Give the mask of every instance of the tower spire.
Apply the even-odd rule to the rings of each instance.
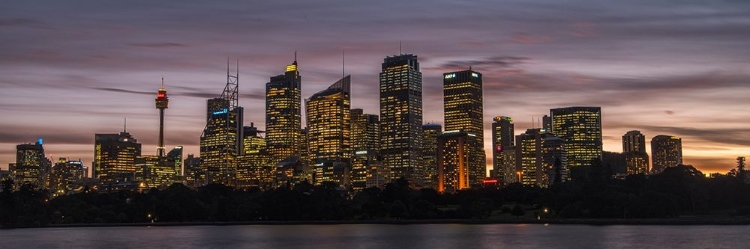
[[[123,132],[127,132],[127,119],[128,118],[124,117],[124,125]]]
[[[345,77],[345,52],[346,51],[342,50],[342,78]]]

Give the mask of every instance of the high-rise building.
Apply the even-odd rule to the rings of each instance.
[[[184,161],[184,177],[186,186],[193,188],[205,185],[205,182],[202,182],[202,180],[205,180],[205,171],[202,170],[202,161],[200,157],[195,157],[194,154],[188,154],[187,158]]]
[[[368,187],[367,184],[368,177],[372,177],[371,170],[374,166],[376,168],[381,165],[378,159],[379,137],[379,122],[378,115],[370,114],[365,114],[362,109],[351,109],[351,115],[352,145],[354,153],[351,160],[350,183],[353,191],[356,192]]]
[[[422,159],[424,170],[426,175],[425,180],[425,187],[437,188],[436,182],[437,182],[438,141],[438,137],[442,134],[442,126],[438,124],[427,123],[423,125],[423,144]]]
[[[229,186],[234,186],[236,177],[237,157],[242,152],[242,133],[243,107],[231,106],[231,101],[223,97],[219,98],[215,98],[207,100],[207,124],[200,138],[200,157],[202,160],[202,169],[205,173],[205,179],[200,179],[199,182],[210,183],[217,183]]]
[[[486,176],[486,158],[483,139],[484,138],[483,117],[482,74],[470,69],[468,70],[444,73],[443,78],[444,100],[444,123],[446,131],[464,130],[468,135],[468,143],[470,156],[469,167],[469,186],[481,186],[482,182]]]
[[[516,167],[520,174],[519,182],[525,185],[539,185],[541,186],[546,178],[546,173],[544,170],[544,166],[542,144],[543,139],[541,131],[538,129],[528,129],[526,132],[516,136]]]
[[[422,101],[422,79],[417,56],[410,54],[403,54],[385,58],[382,64],[382,70],[380,74],[380,100],[381,154],[383,161],[383,166],[391,169],[391,179],[405,177],[415,185],[422,186],[424,182],[425,174],[421,164],[422,140],[422,122],[423,118]]]
[[[154,188],[165,189],[175,183],[182,182],[182,172],[183,150],[183,146],[176,146],[165,155],[161,156],[144,156],[137,158],[136,163],[142,172],[142,184],[141,188]]]
[[[469,134],[463,131],[446,131],[438,137],[438,138],[437,189],[440,192],[455,192],[459,190],[465,189],[470,187],[470,172],[469,165],[471,161],[472,154],[470,152]]]
[[[640,131],[632,130],[622,136],[623,149],[623,153],[626,163],[626,174],[647,174],[649,170],[649,156],[646,150],[645,136]]]
[[[545,114],[542,118],[542,127],[541,132],[544,133],[551,133],[552,129],[552,119],[550,116],[546,115]]]
[[[514,124],[511,117],[501,116],[497,116],[493,119],[492,128],[492,141],[493,163],[492,177],[496,177],[502,186],[516,181],[511,181],[516,178],[515,162],[514,129]]]
[[[568,107],[566,108],[559,108],[550,110],[552,121],[552,129],[551,133],[565,141],[564,145],[567,153],[567,162],[570,169],[582,166],[592,166],[592,159],[601,159],[602,153],[602,138],[601,107]]]
[[[542,152],[543,170],[547,172],[543,176],[544,180],[539,185],[543,187],[547,187],[559,183],[567,181],[568,179],[567,153],[564,146],[564,140],[547,133],[543,133]]]
[[[301,126],[301,77],[298,70],[298,65],[295,52],[295,59],[293,63],[286,66],[286,70],[284,74],[272,77],[266,85],[266,138],[268,151],[273,158],[273,163],[275,164],[287,159],[291,156],[300,154],[299,148],[302,139],[300,134]]]
[[[305,100],[308,135],[308,149],[315,167],[315,184],[319,184],[325,181],[333,181],[343,186],[348,183],[347,178],[349,163],[352,155],[350,95],[350,76],[346,76],[322,91],[316,93],[309,98]]]
[[[264,131],[259,131],[252,122],[250,126],[244,126],[244,136],[243,140],[244,146],[244,152],[239,158],[239,163],[237,171],[237,188],[246,189],[256,187],[263,189],[271,188],[274,182],[275,165],[272,161],[270,154],[267,152],[266,141],[261,135]]]
[[[59,162],[55,164],[52,168],[48,178],[49,184],[49,189],[52,196],[57,196],[64,195],[74,190],[81,185],[84,178],[86,168],[84,166],[83,162],[79,160],[77,161],[70,161],[66,158],[59,158]]]
[[[51,163],[45,156],[42,139],[39,139],[35,144],[20,144],[16,146],[17,150],[15,167],[14,171],[15,177],[14,183],[17,188],[25,184],[33,185],[36,188],[46,188],[45,180],[45,176]]]
[[[652,161],[652,173],[657,174],[662,172],[668,167],[675,167],[682,164],[682,146],[680,137],[667,135],[658,135],[651,139]]]
[[[379,135],[380,131],[379,126],[379,116],[375,114],[365,114],[362,109],[357,108],[351,109],[352,137],[352,145],[353,151],[372,150],[378,153],[379,149],[380,139]]]
[[[112,185],[121,184],[130,184],[135,183],[135,178],[139,169],[136,165],[136,158],[141,157],[141,145],[128,131],[124,131],[117,134],[95,134],[95,147],[94,164],[92,172],[93,178],[98,179],[101,185],[105,186],[106,189],[112,189]]]
[[[155,107],[159,110],[160,114],[160,122],[158,142],[157,152],[157,156],[160,158],[164,157],[165,153],[164,140],[164,110],[168,108],[168,102],[169,100],[167,95],[167,91],[164,85],[164,78],[162,78],[162,86],[158,89],[157,96],[155,100]]]

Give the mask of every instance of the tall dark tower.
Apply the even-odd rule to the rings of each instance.
[[[158,145],[157,150],[157,154],[159,158],[163,158],[165,154],[164,139],[164,110],[168,108],[168,102],[169,102],[166,89],[164,85],[164,78],[162,78],[162,86],[158,90],[157,96],[155,100],[155,105],[158,110],[159,108],[160,116],[160,123]]]
[[[419,69],[418,56],[411,54],[401,54],[399,55],[386,57],[382,65],[382,70],[380,74],[380,106],[381,154],[383,161],[383,166],[391,169],[391,179],[397,179],[404,176],[417,186],[423,186],[425,175],[421,164],[423,112],[422,107],[422,75]]]
[[[469,69],[467,70],[443,73],[444,99],[444,123],[446,133],[452,131],[463,131],[467,133],[468,159],[468,186],[481,186],[482,181],[486,176],[486,157],[484,149],[483,106],[482,81],[482,73]]]
[[[301,78],[298,68],[295,51],[294,63],[287,65],[284,74],[271,77],[269,82],[266,85],[266,141],[268,151],[273,158],[273,165],[290,158],[292,156],[301,154],[300,148],[302,137],[300,132],[301,128]]]

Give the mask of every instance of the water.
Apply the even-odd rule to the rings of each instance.
[[[411,249],[424,248],[434,249],[443,248],[460,249],[483,248],[672,248],[750,248],[750,226],[633,226],[543,225],[523,225],[503,224],[481,225],[446,224],[394,225],[348,225],[274,225],[151,227],[101,227],[24,229],[0,230],[0,248],[103,248],[107,249],[126,248],[282,248],[286,249],[301,248],[407,248]]]

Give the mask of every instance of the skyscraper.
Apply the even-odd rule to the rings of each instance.
[[[438,192],[453,192],[470,187],[470,171],[469,166],[472,156],[467,132],[453,130],[445,132],[438,137],[438,140],[437,187]]]
[[[368,187],[367,182],[368,178],[372,178],[371,168],[377,169],[381,167],[378,159],[379,147],[379,122],[378,115],[370,114],[365,114],[362,109],[356,109],[351,109],[352,137],[353,156],[351,161],[350,182],[353,191],[356,192]]]
[[[130,184],[134,183],[136,174],[139,169],[136,165],[136,158],[141,156],[141,145],[128,131],[124,131],[117,134],[95,134],[95,145],[94,166],[92,172],[93,178],[98,179],[100,183],[105,186],[110,186],[105,188],[110,189],[113,184]]]
[[[602,138],[601,107],[568,107],[566,108],[559,108],[550,110],[552,121],[552,133],[565,141],[564,145],[567,153],[567,162],[570,169],[582,166],[591,166],[592,159],[601,159],[602,153]]]
[[[484,149],[483,137],[483,108],[482,85],[482,75],[476,71],[470,70],[443,73],[444,105],[444,123],[446,131],[464,130],[468,135],[468,143],[470,156],[469,167],[469,186],[481,186],[482,181],[486,175],[486,157]]]
[[[668,167],[674,167],[682,164],[682,151],[681,138],[676,136],[664,135],[658,135],[651,139],[652,161],[652,173],[657,174],[662,172]]]
[[[497,116],[493,119],[492,128],[492,142],[493,164],[493,177],[496,177],[499,181],[501,185],[505,185],[511,182],[507,181],[516,177],[515,163],[514,126],[512,118],[504,116]]]
[[[383,166],[391,169],[391,179],[405,177],[418,186],[423,185],[425,174],[421,164],[422,136],[422,121],[423,117],[422,102],[422,75],[420,71],[417,56],[410,54],[403,54],[385,58],[382,64],[382,70],[380,74],[380,113],[381,135],[381,155],[383,159]]]
[[[429,123],[424,125],[423,126],[423,149],[422,156],[423,166],[426,174],[425,183],[425,187],[436,188],[437,177],[438,145],[438,138],[442,133],[442,125]]]
[[[162,86],[158,90],[157,96],[155,100],[155,107],[159,110],[160,114],[160,122],[158,143],[157,152],[157,156],[160,158],[164,157],[165,152],[164,143],[164,110],[168,108],[168,103],[169,99],[168,98],[166,89],[164,85],[164,78],[162,78]]]
[[[343,185],[347,183],[346,178],[347,169],[352,155],[351,138],[350,81],[350,76],[346,76],[322,91],[316,93],[305,101],[308,136],[309,152],[315,165],[316,178],[316,185],[325,181],[333,181]],[[335,172],[344,172],[343,176]]]
[[[543,169],[546,173],[544,175],[544,180],[539,184],[544,187],[567,181],[568,177],[567,153],[564,147],[564,140],[554,136],[549,133],[543,133],[542,150]]]
[[[241,188],[245,189],[253,187],[258,187],[262,189],[267,189],[273,186],[276,164],[272,163],[271,155],[267,152],[266,139],[260,135],[264,132],[258,130],[252,122],[250,126],[243,127],[244,131],[243,145],[244,152],[239,158],[237,176],[237,188]]]
[[[35,144],[20,144],[16,146],[17,150],[15,168],[14,172],[15,176],[15,184],[17,188],[25,184],[30,184],[37,188],[45,188],[45,169],[50,167],[50,163],[48,159],[46,159],[43,147],[42,139],[39,139]]]
[[[57,196],[64,195],[73,190],[83,181],[86,169],[81,161],[70,161],[66,158],[60,158],[58,163],[53,166],[48,178],[50,194],[53,196]]]
[[[237,158],[243,151],[243,145],[242,141],[243,135],[243,119],[244,111],[242,107],[238,106],[238,74],[232,75],[227,71],[227,83],[220,97],[207,100],[207,110],[206,125],[200,138],[200,156],[203,161],[201,166],[206,178],[201,182],[210,183],[217,183],[229,186],[235,186],[237,163]]]
[[[527,185],[542,185],[542,184],[546,178],[545,176],[543,156],[542,143],[543,140],[541,131],[538,129],[529,129],[525,132],[516,136],[516,159],[517,169],[520,173],[520,183]]]
[[[268,150],[272,157],[275,164],[292,156],[300,154],[299,150],[301,141],[301,77],[298,70],[298,65],[295,52],[295,59],[293,63],[286,66],[286,70],[284,74],[272,77],[266,85],[266,138]]]
[[[649,170],[649,157],[645,147],[645,136],[640,131],[632,130],[622,136],[623,149],[623,153],[626,163],[626,174],[646,174]]]

